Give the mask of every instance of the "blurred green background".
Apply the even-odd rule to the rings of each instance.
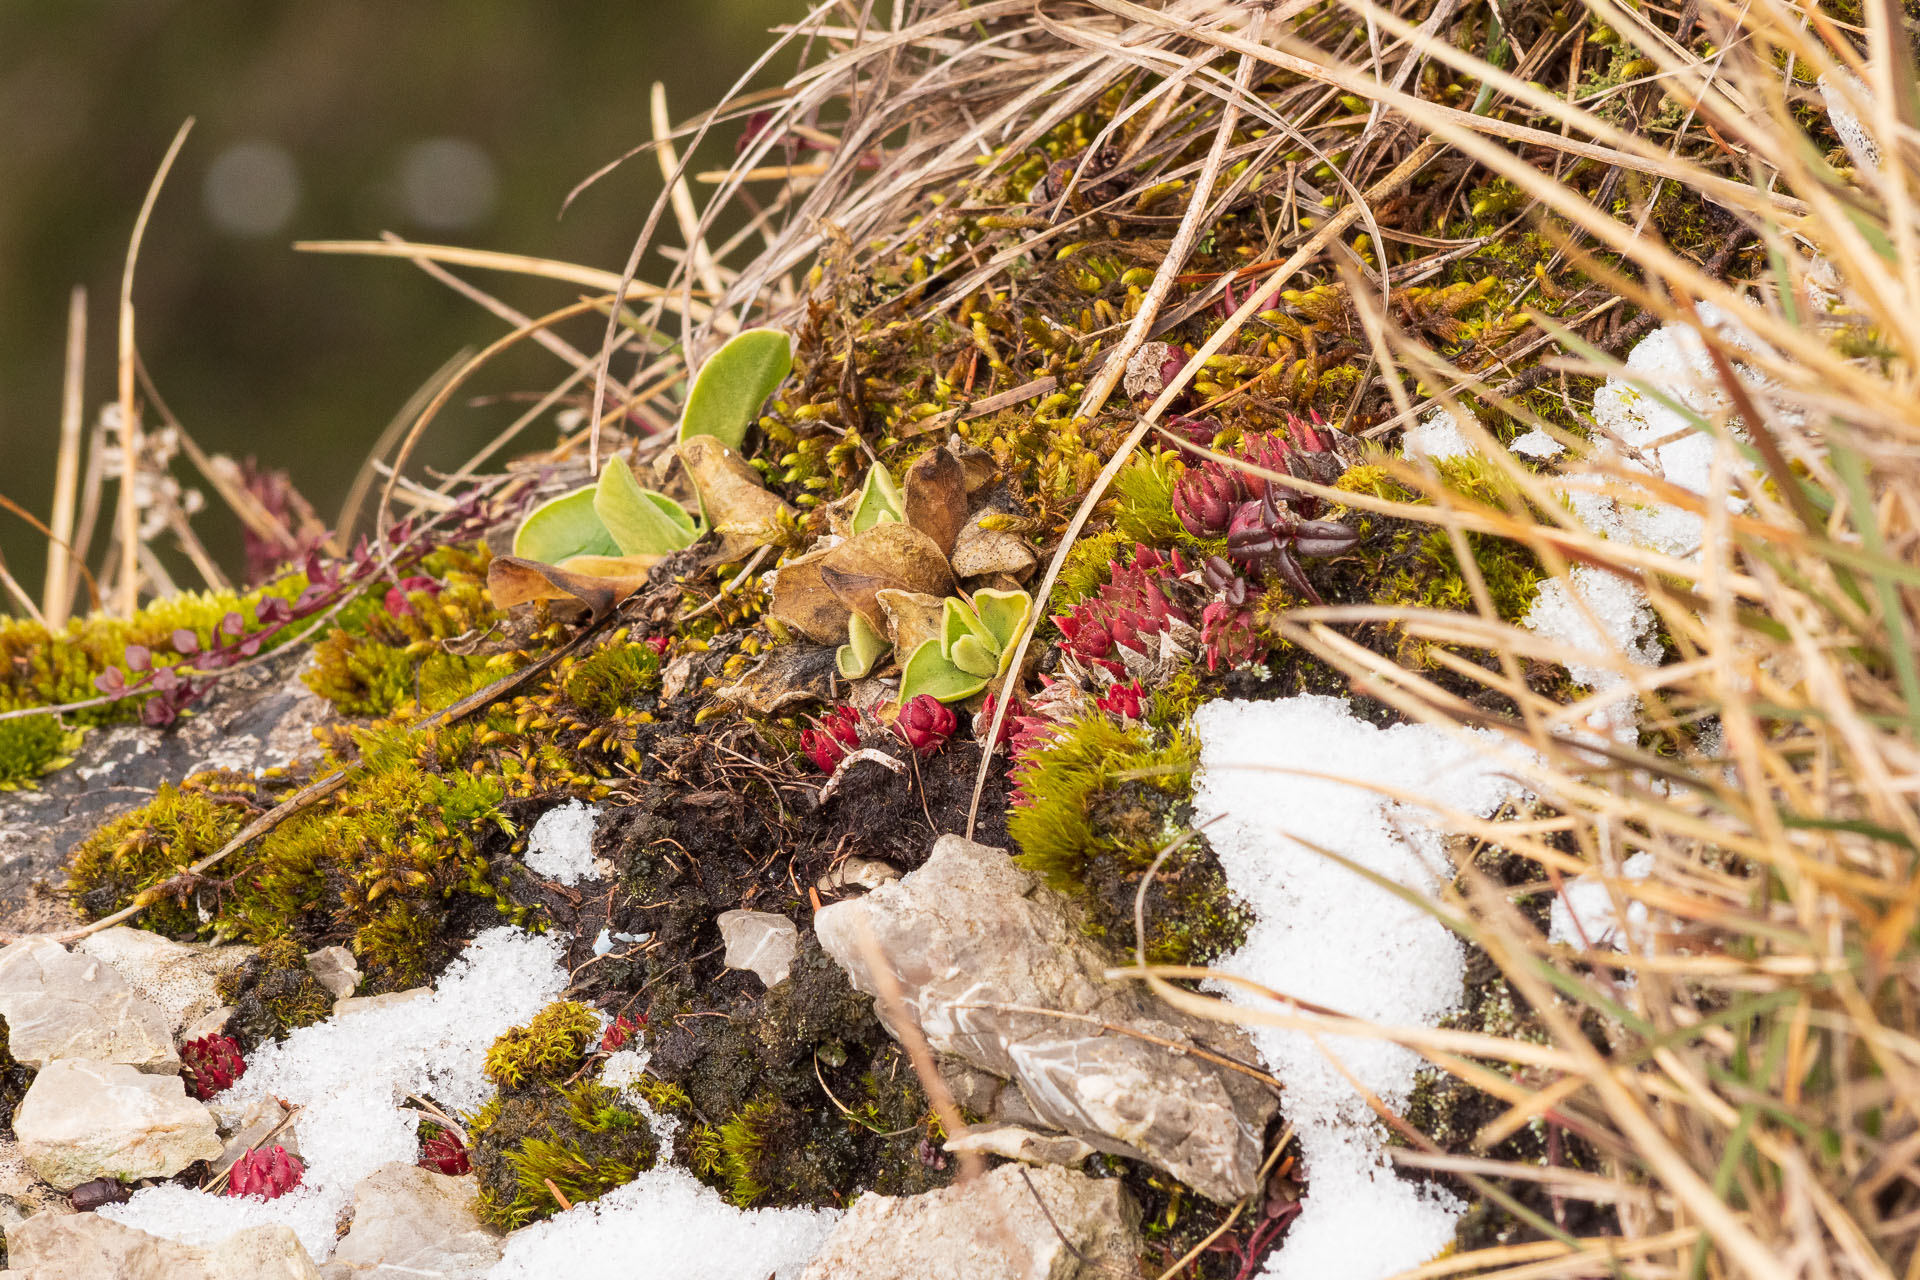
[[[87,425],[113,391],[114,311],[127,238],[149,180],[183,118],[198,121],[156,208],[139,264],[135,293],[141,351],[162,395],[203,447],[285,469],[329,521],[369,446],[412,391],[458,349],[497,338],[503,325],[405,262],[295,254],[296,238],[374,238],[387,229],[413,239],[512,251],[619,270],[662,180],[651,154],[632,159],[559,213],[565,193],[594,170],[647,138],[650,84],[664,80],[676,121],[712,105],[770,44],[769,26],[800,16],[801,0],[610,0],[562,4],[507,0],[13,0],[0,6],[0,487],[0,492],[45,519],[51,505],[68,291],[79,282],[91,292]],[[422,460],[452,466],[516,414],[512,403],[450,411],[425,442]],[[567,368],[530,344],[478,384],[492,393],[551,388]],[[14,516],[0,513],[0,553],[37,598],[46,544]],[[573,287],[470,272],[472,280],[534,313],[573,301]],[[194,522],[230,572],[238,569],[238,525],[216,508]],[[725,163],[737,128],[701,153],[702,167]],[[755,82],[776,83],[795,68],[786,51]],[[576,345],[596,341],[598,324],[569,332]],[[522,438],[530,446],[552,441],[544,426]]]

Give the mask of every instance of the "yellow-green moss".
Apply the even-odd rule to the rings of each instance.
[[[528,1087],[501,1092],[468,1122],[471,1158],[479,1186],[478,1211],[483,1221],[501,1230],[512,1230],[550,1216],[566,1206],[591,1202],[653,1167],[660,1147],[644,1116],[624,1103],[617,1092],[588,1080],[564,1087],[539,1080]]]
[[[260,784],[244,775],[215,771],[196,775],[178,784],[164,782],[151,802],[100,827],[71,854],[68,884],[83,912],[96,917],[111,913],[146,889],[159,884],[226,844],[257,812]],[[168,935],[196,929],[201,924],[192,891],[177,898],[162,898],[147,908],[143,926]]]
[[[534,1079],[560,1080],[577,1068],[600,1025],[588,1007],[568,1000],[548,1005],[525,1026],[512,1029],[497,1038],[486,1054],[484,1072],[500,1088],[514,1088]]]

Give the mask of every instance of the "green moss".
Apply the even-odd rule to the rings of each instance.
[[[612,716],[633,706],[643,695],[655,692],[660,688],[659,656],[653,647],[643,642],[623,642],[605,646],[575,665],[566,676],[564,687],[567,697],[580,709],[596,716]]]
[[[544,1008],[527,1026],[512,1029],[498,1037],[485,1056],[485,1074],[500,1088],[516,1088],[531,1080],[558,1081],[578,1067],[599,1026],[591,1010],[577,1002],[561,1001]]]
[[[68,884],[82,910],[96,918],[118,909],[142,891],[168,881],[180,870],[223,847],[258,812],[259,784],[244,775],[217,771],[194,776],[181,784],[163,783],[153,801],[104,825],[85,840],[71,855]],[[195,931],[201,923],[193,892],[153,902],[142,920],[144,927],[167,934]]]
[[[654,1167],[660,1147],[643,1114],[621,1102],[619,1093],[589,1080],[564,1086],[539,1079],[524,1087],[504,1090],[468,1121],[471,1161],[479,1184],[478,1211],[483,1221],[498,1229],[513,1230],[561,1211],[564,1206],[590,1202]]]
[[[0,790],[9,790],[31,785],[34,779],[69,764],[83,737],[84,730],[67,726],[59,717],[52,715],[36,715],[0,721]]]
[[[1173,512],[1173,489],[1186,468],[1179,458],[1167,451],[1157,448],[1148,451],[1137,451],[1115,474],[1111,487],[1114,498],[1113,530],[1124,540],[1158,546],[1172,545],[1184,537],[1185,530]]]
[[[252,959],[242,966],[223,975],[217,982],[217,995],[235,1009],[228,1022],[228,1034],[235,1036],[245,1050],[280,1038],[290,1031],[322,1021],[332,1014],[335,1001],[331,992],[307,969],[304,949],[294,938],[283,936],[266,940]]]

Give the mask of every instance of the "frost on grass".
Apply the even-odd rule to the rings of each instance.
[[[1455,734],[1424,724],[1379,729],[1354,717],[1341,699],[1311,695],[1270,702],[1215,701],[1195,713],[1202,756],[1195,805],[1234,892],[1251,906],[1256,918],[1244,946],[1218,967],[1291,996],[1385,1025],[1431,1025],[1460,1001],[1464,979],[1464,948],[1436,918],[1310,848],[1326,848],[1402,885],[1430,895],[1453,875],[1433,813],[1330,778],[1293,775],[1289,770],[1354,778],[1421,797],[1433,805],[1486,817],[1524,788],[1500,773],[1490,733]],[[1263,1274],[1283,1280],[1374,1280],[1430,1260],[1449,1244],[1462,1205],[1447,1193],[1398,1179],[1384,1157],[1384,1129],[1327,1052],[1391,1108],[1405,1107],[1423,1061],[1416,1052],[1382,1040],[1326,1036],[1319,1043],[1299,1031],[1250,1027],[1268,1067],[1282,1080],[1299,1138],[1309,1187],[1302,1214]],[[1265,1004],[1260,997],[1224,986],[1220,990],[1238,1003]]]
[[[795,1280],[824,1243],[841,1213],[795,1209],[740,1210],[682,1170],[661,1165],[597,1199],[514,1233],[487,1280],[763,1280]]]
[[[247,1226],[282,1222],[294,1229],[316,1262],[332,1254],[336,1218],[351,1202],[356,1183],[384,1164],[417,1159],[416,1112],[400,1106],[408,1094],[422,1095],[454,1114],[479,1109],[494,1091],[482,1072],[486,1050],[501,1033],[526,1022],[560,995],[567,983],[562,940],[503,926],[480,934],[442,976],[432,992],[303,1028],[254,1054],[243,1077],[214,1103],[223,1115],[236,1114],[255,1099],[274,1096],[302,1109],[293,1123],[306,1169],[304,1188],[275,1200],[216,1196],[176,1186],[141,1190],[123,1205],[101,1210],[102,1215],[168,1239],[209,1245]]]
[[[599,810],[576,799],[548,810],[534,823],[524,863],[537,875],[568,887],[597,874],[591,846]]]

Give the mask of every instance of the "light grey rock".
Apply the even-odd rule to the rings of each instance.
[[[969,1183],[907,1198],[868,1193],[857,1200],[803,1274],[802,1280],[1090,1280],[1139,1274],[1138,1209],[1117,1179],[1095,1179],[1059,1168],[1004,1165]]]
[[[729,910],[718,915],[717,924],[726,946],[724,961],[727,968],[754,972],[769,989],[787,979],[798,951],[799,939],[797,926],[787,917],[773,913],[743,910]]]
[[[235,1011],[233,1006],[222,1005],[199,1017],[180,1031],[178,1038],[182,1044],[206,1036],[224,1033],[228,1022]]]
[[[351,951],[344,946],[334,945],[320,949],[307,955],[306,966],[310,973],[339,1000],[351,997],[358,986],[361,976],[356,959]]]
[[[70,1210],[64,1194],[40,1178],[27,1162],[17,1142],[8,1138],[0,1140],[0,1199],[15,1206],[28,1217],[47,1211],[63,1212]]]
[[[291,1227],[278,1224],[247,1227],[214,1246],[199,1247],[166,1240],[90,1213],[61,1216],[39,1215],[7,1234],[8,1266],[34,1280],[228,1280],[318,1280],[318,1272]]]
[[[971,1126],[963,1133],[943,1144],[948,1152],[959,1154],[971,1153],[995,1155],[1029,1164],[1043,1165],[1077,1166],[1094,1152],[1095,1148],[1078,1138],[1059,1133],[1041,1133],[1017,1124],[1003,1123],[988,1123]]]
[[[63,1191],[103,1175],[127,1181],[145,1177],[168,1177],[197,1160],[213,1160],[222,1150],[212,1113],[202,1104],[188,1097],[181,1077],[147,1074],[123,1064],[60,1059],[40,1069],[15,1114],[15,1134],[23,1157],[38,1176]]]
[[[900,879],[902,874],[898,869],[883,861],[854,856],[850,856],[821,876],[815,884],[821,893],[845,891],[854,889],[871,890]]]
[[[222,1005],[215,986],[221,976],[245,963],[257,949],[240,945],[219,947],[183,944],[145,930],[118,926],[87,937],[76,944],[73,952],[106,962],[139,995],[166,1015],[170,1032],[176,1032]]]
[[[349,1018],[365,1012],[405,1005],[419,999],[431,996],[432,988],[421,987],[364,997],[349,997],[335,1001],[333,1016],[337,1019]]]
[[[991,1103],[991,1118],[1066,1132],[1104,1152],[1147,1161],[1224,1204],[1255,1189],[1266,1125],[1277,1110],[1273,1095],[1258,1082],[1195,1057],[1098,1025],[1104,1023],[1250,1060],[1254,1051],[1239,1033],[1174,1012],[1138,986],[1105,979],[1106,959],[1088,941],[1072,904],[1014,864],[1003,851],[949,836],[940,838],[926,864],[900,881],[817,911],[813,923],[820,942],[864,993],[880,993],[871,962],[885,963],[933,1050],[1011,1083]],[[1013,1011],[1008,1006],[1063,1012],[1077,1017]],[[876,1009],[897,1036],[884,1001]]]
[[[29,937],[0,950],[0,1015],[7,1023],[10,1051],[19,1062],[38,1068],[56,1059],[74,1058],[123,1063],[149,1071],[178,1073],[181,1064],[172,1042],[173,1025],[160,1009],[139,995],[113,967],[96,957],[70,953],[53,941]]]
[[[320,1273],[324,1280],[478,1280],[499,1260],[505,1242],[480,1224],[476,1214],[477,1187],[472,1177],[451,1177],[410,1164],[386,1164],[360,1182],[355,1192],[353,1226]]]

